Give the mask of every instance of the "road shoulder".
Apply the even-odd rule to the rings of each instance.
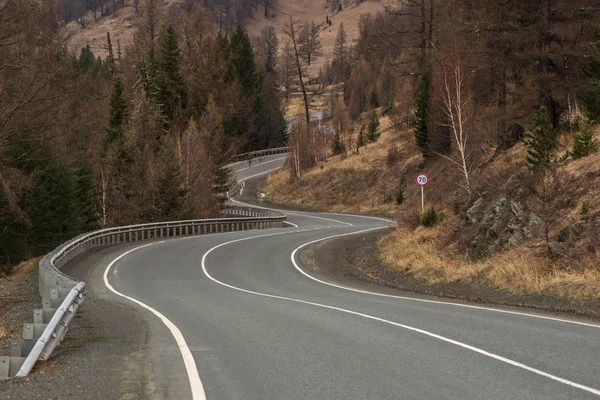
[[[422,282],[406,274],[392,270],[377,257],[377,241],[389,231],[379,231],[332,239],[309,246],[302,251],[301,260],[307,270],[323,277],[327,280],[369,291],[403,296],[451,299],[455,301],[513,307],[585,317],[600,321],[600,300],[584,301],[572,301],[541,294],[516,294],[495,288],[484,282],[475,280],[433,285]]]
[[[136,399],[161,398],[155,392],[152,373],[152,364],[149,360],[146,349],[149,338],[148,324],[140,313],[130,306],[104,298],[88,288],[85,302],[70,325],[65,339],[55,351],[50,361],[37,363],[35,368],[28,377],[0,382],[0,396],[4,399],[38,398],[49,399],[79,398],[83,396],[89,399]],[[65,267],[64,272],[76,278],[86,281],[93,271],[101,266],[106,259],[115,251],[114,247],[87,254],[74,260]],[[27,279],[37,300],[35,307],[39,307],[41,302],[37,293],[37,273],[33,271]],[[22,323],[31,319],[31,306],[27,313],[22,315]]]

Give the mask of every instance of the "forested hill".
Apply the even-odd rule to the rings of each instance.
[[[28,0],[0,0],[0,266],[8,266],[44,252],[79,233],[100,227],[150,221],[208,217],[219,214],[230,178],[221,169],[237,152],[285,145],[285,123],[276,90],[274,75],[255,59],[250,39],[243,29],[233,30],[229,36],[216,34],[214,15],[195,1],[166,8],[158,0],[137,1],[142,17],[136,20],[131,43],[118,43],[108,34],[103,38],[107,56],[101,58],[88,47],[70,53],[60,16],[65,2]],[[123,2],[92,3],[102,7]]]
[[[361,14],[356,42],[348,39],[349,24],[338,22],[344,11],[329,18],[336,33],[333,51],[320,55],[327,59],[316,78],[309,76],[304,80],[311,105],[319,100],[315,92],[325,94],[334,117],[318,135],[308,133],[320,127],[297,125],[290,137],[292,155],[288,170],[271,177],[266,192],[276,202],[340,212],[386,213],[399,219],[399,229],[380,244],[380,256],[398,271],[409,272],[432,283],[473,279],[514,291],[548,291],[560,296],[598,297],[600,285],[598,235],[600,216],[600,135],[600,3],[596,0],[390,0],[382,11]],[[421,213],[421,191],[414,178],[422,172],[430,176],[425,192],[426,212]],[[306,66],[310,61],[300,58],[299,65]]]

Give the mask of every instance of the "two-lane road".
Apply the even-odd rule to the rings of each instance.
[[[304,270],[300,260],[300,249],[309,243],[331,237],[388,228],[391,224],[384,220],[357,216],[290,212],[287,218],[295,227],[175,239],[136,248],[101,269],[103,273],[91,281],[93,289],[117,297],[103,287],[107,285],[136,303],[149,322],[152,333],[149,348],[157,391],[167,398],[252,399],[575,399],[600,398],[600,326],[580,320],[566,320],[555,316],[405,297],[367,292],[338,285]],[[280,155],[233,166],[239,179],[257,176],[282,165],[284,157]]]

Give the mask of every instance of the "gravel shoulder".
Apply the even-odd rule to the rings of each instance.
[[[541,294],[516,294],[495,288],[483,281],[472,280],[467,282],[459,282],[431,285],[420,281],[399,271],[393,271],[377,257],[377,241],[389,231],[380,231],[328,240],[305,248],[301,255],[301,260],[307,269],[331,281],[371,291],[403,296],[439,299],[444,298],[462,302],[478,303],[521,308],[589,318],[600,321],[600,300],[582,301],[572,301]]]
[[[146,353],[149,332],[147,324],[138,311],[127,305],[107,300],[88,289],[85,302],[70,325],[65,339],[55,351],[49,362],[39,362],[28,377],[0,382],[0,399],[62,399],[73,398],[104,399],[134,399],[161,398],[154,391],[151,366]],[[30,272],[4,284],[1,288],[2,310],[1,326],[11,327],[7,339],[2,341],[1,354],[7,356],[9,339],[19,337],[24,322],[32,320],[32,310],[41,304],[37,288],[37,267]],[[64,272],[85,282],[93,270],[115,251],[115,247],[91,253],[74,260],[65,268]]]

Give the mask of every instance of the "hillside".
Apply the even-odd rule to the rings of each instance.
[[[86,23],[86,27],[82,28],[80,24],[75,21],[68,23],[65,27],[69,40],[69,48],[73,51],[78,54],[80,49],[89,45],[94,54],[103,58],[108,55],[108,51],[106,41],[107,32],[110,32],[112,40],[115,46],[119,41],[123,52],[132,39],[135,31],[135,22],[140,17],[136,13],[133,6],[130,1],[124,7],[118,10],[116,16],[112,15],[100,18],[96,22],[91,12],[85,17]],[[169,8],[183,3],[183,0],[168,0],[161,3],[162,13],[167,13]]]
[[[245,27],[251,37],[256,37],[264,27],[271,25],[275,27],[278,35],[282,34],[284,27],[290,16],[297,18],[300,22],[313,21],[317,24],[324,24],[326,16],[330,17],[333,23],[331,27],[321,30],[321,40],[324,56],[317,59],[314,65],[316,69],[332,54],[338,25],[343,21],[350,42],[354,41],[358,36],[357,26],[360,15],[369,12],[374,13],[384,8],[385,2],[381,1],[368,1],[357,4],[352,2],[340,12],[333,13],[328,10],[328,3],[324,0],[312,0],[290,1],[280,0],[273,8],[269,18],[265,18],[260,6],[245,23]],[[123,47],[129,43],[133,36],[136,21],[139,17],[135,12],[133,6],[130,4],[118,10],[116,17],[111,15],[95,21],[90,12],[86,18],[87,24],[85,29],[78,22],[74,21],[66,24],[66,30],[70,38],[69,45],[70,49],[77,52],[83,47],[89,44],[94,54],[104,57],[107,55],[106,44],[106,33],[110,31],[115,43],[118,39]],[[184,0],[170,0],[162,2],[162,7],[166,10],[171,7],[181,4]]]
[[[351,2],[339,12],[332,13],[329,9],[329,2],[324,0],[310,0],[290,1],[281,0],[276,3],[273,13],[274,17],[265,18],[263,13],[255,13],[247,22],[245,27],[251,37],[256,37],[264,27],[271,25],[275,27],[278,35],[282,35],[285,26],[291,15],[301,23],[314,21],[316,25],[321,25],[320,36],[323,56],[317,58],[311,66],[311,72],[316,73],[325,61],[331,59],[336,36],[340,23],[343,23],[349,44],[353,43],[358,37],[358,24],[360,15],[367,13],[375,13],[384,9],[386,1],[366,1],[358,4]],[[325,26],[326,16],[333,22],[329,28]]]
[[[387,119],[382,119],[383,134],[378,142],[360,149],[360,153],[334,157],[295,180],[290,179],[289,168],[270,175],[265,188],[267,199],[279,204],[289,204],[296,207],[337,212],[378,214],[397,218],[399,225],[397,230],[380,241],[378,257],[393,270],[408,273],[427,283],[481,282],[519,293],[549,293],[561,297],[581,299],[600,297],[600,280],[598,244],[600,209],[600,153],[559,167],[560,190],[552,202],[551,212],[546,213],[550,232],[550,246],[555,255],[551,260],[546,260],[546,246],[543,239],[544,212],[538,198],[527,189],[524,145],[520,144],[495,159],[490,152],[485,162],[472,171],[476,193],[470,201],[459,186],[461,175],[450,168],[445,160],[438,159],[423,161],[410,130],[396,134],[389,128]],[[443,216],[440,223],[431,229],[420,225],[420,190],[413,180],[419,172],[428,173],[430,181],[425,190],[426,206],[435,208]],[[405,199],[401,205],[395,204],[399,187]],[[562,139],[563,150],[569,147],[572,139],[566,135]],[[600,129],[596,129],[596,138],[600,139]]]

